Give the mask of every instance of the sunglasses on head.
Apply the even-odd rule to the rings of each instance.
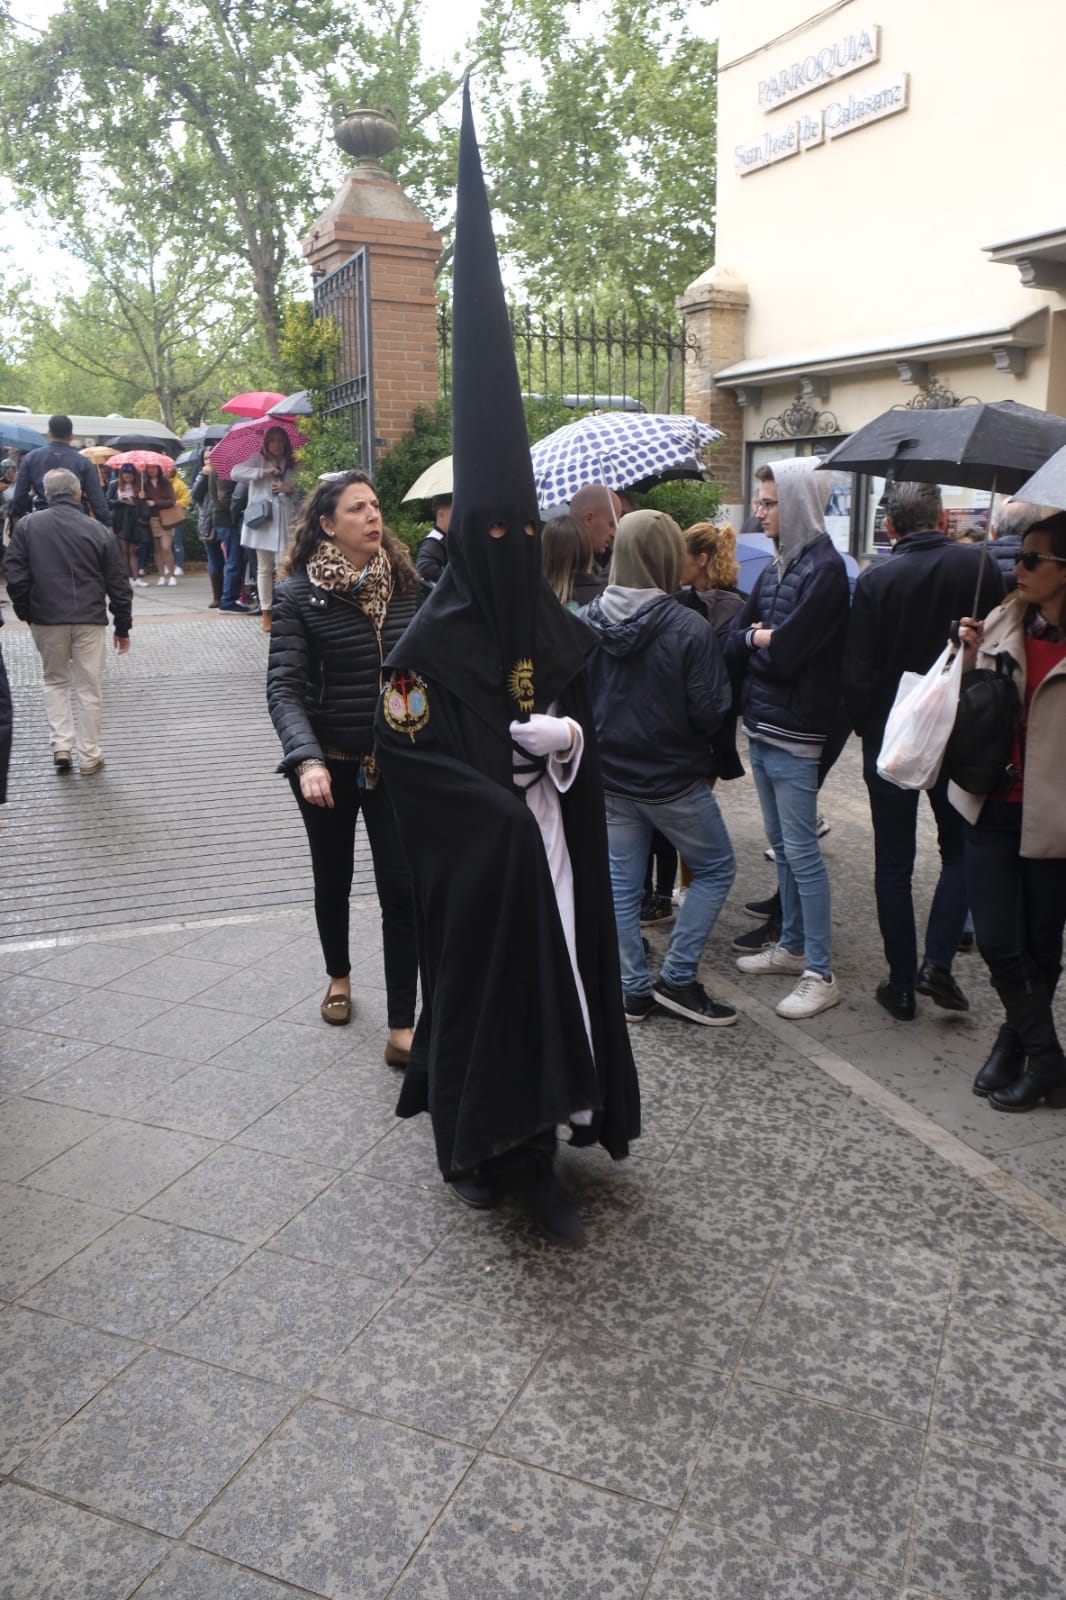
[[[1021,553],[1017,560],[1017,564],[1022,566],[1027,572],[1034,572],[1042,562],[1050,561],[1059,564],[1066,565],[1066,557],[1029,550]]]

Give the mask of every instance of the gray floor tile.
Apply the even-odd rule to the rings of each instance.
[[[140,1049],[192,1062],[207,1061],[255,1027],[253,1019],[186,1003],[173,1006],[162,1015],[142,1026],[132,1028],[123,1041],[130,1049]]]
[[[291,1388],[305,1389],[345,1348],[383,1302],[388,1291],[381,1283],[327,1266],[262,1251],[246,1261],[159,1340],[168,1348]]]
[[[850,1220],[816,1215],[803,1218],[790,1244],[783,1269],[788,1275],[848,1292],[921,1305],[936,1311],[947,1310],[957,1254],[950,1241],[940,1246],[898,1240],[889,1233],[856,1227]]]
[[[0,1184],[0,1296],[16,1298],[120,1220],[120,1213],[15,1185]]]
[[[2,1600],[94,1600],[126,1600],[169,1550],[166,1542],[149,1534],[9,1483],[0,1489],[0,1548],[3,1552]]]
[[[426,1431],[478,1446],[484,1441],[525,1379],[551,1336],[551,1323],[497,1315],[406,1288],[396,1295],[314,1387],[320,1397]]]
[[[40,966],[45,962],[53,958],[55,947],[50,945],[27,949],[18,949],[8,948],[0,950],[0,975],[11,976],[22,974]]]
[[[50,1073],[44,1081],[34,1085],[31,1098],[72,1106],[106,1115],[123,1115],[191,1069],[189,1064],[161,1056],[128,1051],[114,1046],[98,1047],[87,1043],[78,1047],[87,1053],[73,1064]]]
[[[949,1324],[941,1365],[933,1421],[935,1429],[1011,1455],[1033,1458],[1066,1469],[1066,1434],[1062,1428],[1066,1412],[1066,1374],[1063,1370],[1061,1336],[1050,1342],[987,1324],[956,1318]]]
[[[339,1180],[273,1237],[270,1248],[302,1259],[322,1261],[392,1283],[405,1279],[456,1224],[454,1205],[446,1196],[393,1184],[354,1173]]]
[[[774,1117],[754,1108],[740,1112],[721,1106],[715,1094],[700,1112],[671,1159],[670,1167],[698,1173],[737,1172],[757,1175],[760,1171],[772,1179],[788,1176],[794,1167],[802,1175],[808,1174],[823,1157],[834,1135],[835,1120],[799,1122],[788,1116]]]
[[[770,1169],[757,1176],[736,1172],[684,1172],[669,1164],[651,1191],[634,1226],[650,1246],[663,1237],[680,1246],[704,1247],[745,1238],[759,1246],[784,1247],[799,1217],[803,1202],[803,1178],[792,1167],[775,1183]]]
[[[299,1089],[244,1130],[240,1136],[240,1144],[341,1168],[349,1166],[373,1147],[395,1124],[395,1114],[391,1109],[353,1098],[347,1091],[322,1086],[324,1080],[320,1078]]]
[[[507,1212],[471,1212],[450,1195],[447,1200],[454,1226],[413,1275],[411,1284],[447,1298],[510,1316],[560,1319],[573,1301],[579,1277],[588,1271],[583,1252],[567,1252],[538,1234],[522,1216]],[[582,1256],[580,1268],[574,1256]]]
[[[283,979],[263,973],[253,966],[243,970],[238,974],[228,974],[220,979],[216,973],[214,982],[198,995],[198,1004],[242,1013],[262,1021],[268,1021],[281,1015],[302,1002],[313,1001],[316,1006],[320,1003],[328,980],[324,972],[311,978],[295,974]]]
[[[105,1125],[104,1119],[80,1110],[45,1104],[29,1098],[15,1098],[7,1102],[0,1124],[0,1179],[17,1182]]]
[[[0,979],[0,1027],[17,1027],[31,1024],[69,1002],[84,998],[84,992],[72,986],[41,979],[33,975],[17,975]],[[74,1032],[63,1028],[41,1028],[37,1031],[56,1032]]]
[[[627,1495],[678,1508],[701,1448],[709,1433],[724,1384],[719,1376],[629,1351],[598,1334],[560,1333],[493,1436],[489,1447],[496,1453]]]
[[[140,1208],[145,1216],[252,1244],[264,1242],[338,1175],[336,1170],[233,1145],[224,1145]]]
[[[291,942],[293,931],[288,919],[275,919],[218,926],[214,928],[197,930],[194,940],[185,947],[185,953],[202,960],[237,968],[252,966],[284,948]]]
[[[38,1016],[33,1025],[38,1031],[94,1041],[100,1045],[118,1043],[132,1049],[152,1049],[144,1030],[157,1025],[171,1002],[142,996],[121,994],[109,989],[72,991],[74,998]]]
[[[461,1447],[313,1401],[305,1406],[281,1428],[222,1495],[191,1535],[192,1543],[337,1600],[364,1600],[385,1595],[465,1471],[472,1455]]]
[[[149,1339],[172,1325],[227,1274],[246,1253],[243,1245],[135,1217],[128,1217],[25,1295],[26,1304],[109,1331]]]
[[[1003,1167],[1062,1209],[1066,1209],[1066,1137],[1059,1137],[1012,1150],[997,1157],[997,1164]],[[998,1121],[1026,1121],[1026,1118],[1005,1118],[1001,1116]]]
[[[0,1307],[0,1473],[10,1472],[140,1352],[141,1345],[14,1306]]]
[[[942,1315],[919,1308],[861,1298],[790,1279],[779,1280],[760,1315],[743,1363],[744,1378],[876,1415],[894,1421],[924,1426],[928,1419],[943,1323]]]
[[[743,1538],[774,1544],[884,1579],[900,1581],[924,1438],[920,1431],[746,1384],[731,1390],[684,1502],[685,1516],[726,1526]]]
[[[1018,1329],[1046,1338],[1060,1338],[1066,1314],[1066,1249],[1037,1228],[1027,1229],[1031,1244],[1020,1244],[1014,1236],[1007,1240],[998,1231],[963,1239],[961,1254],[961,1267],[953,1309],[958,1313],[1000,1325],[1011,1331]]]
[[[210,962],[197,959],[184,952],[169,954],[146,963],[113,979],[108,986],[116,992],[140,995],[176,1002],[189,1000],[214,986],[219,979],[219,969]]]
[[[273,1021],[259,1026],[230,1045],[213,1058],[213,1064],[230,1071],[247,1073],[252,1080],[261,1076],[274,1083],[286,1083],[293,1089],[315,1078],[323,1069],[344,1055],[351,1047],[342,1029],[325,1029],[309,1037],[307,1030],[287,1023]]]
[[[139,1121],[217,1139],[232,1139],[289,1094],[289,1088],[246,1073],[229,1071],[211,1062],[192,1070],[147,1099],[137,1108],[136,1115]]]
[[[0,1090],[18,1091],[39,1084],[50,1074],[60,1072],[95,1050],[96,1046],[91,1041],[71,1040],[13,1027],[3,1027],[0,1031]]]
[[[349,1041],[345,1052],[332,1061],[316,1082],[317,1086],[330,1089],[386,1108],[394,1114],[402,1081],[402,1074],[384,1063],[383,1056],[386,1033],[383,1029],[353,1043]],[[429,1123],[426,1115],[411,1120],[422,1123]],[[333,1029],[332,1033],[343,1033],[344,1029]]]
[[[530,1596],[566,1595],[566,1600],[641,1600],[670,1525],[669,1513],[506,1461],[484,1456],[476,1464],[396,1590],[396,1600],[529,1600]]]
[[[896,1600],[896,1590],[869,1579],[767,1547],[756,1546],[723,1530],[701,1527],[682,1520],[676,1529],[647,1594],[646,1600]]]
[[[200,1551],[178,1548],[138,1592],[135,1600],[279,1600],[292,1599],[294,1590],[246,1569]]]
[[[441,1175],[438,1165],[430,1120],[426,1115],[402,1120],[394,1119],[396,1124],[380,1141],[358,1159],[355,1165],[356,1170],[393,1182],[435,1190],[441,1188]]]
[[[1066,1569],[1066,1524],[1061,1511],[1066,1500],[1066,1475],[1026,1462],[1018,1462],[935,1436],[930,1444],[917,1505],[914,1549],[909,1578],[920,1589],[928,1589],[948,1600],[1050,1600],[1062,1592],[1062,1576]]]
[[[661,1163],[667,1161],[695,1120],[704,1103],[701,1097],[690,1092],[666,1099],[654,1100],[647,1104],[642,1104],[641,1135],[632,1145],[631,1157]]]
[[[176,1536],[189,1526],[288,1411],[292,1398],[277,1387],[160,1351],[150,1351],[117,1379],[20,1468],[20,1480],[124,1518],[153,1531]]]
[[[30,1180],[33,1187],[125,1211],[134,1210],[203,1159],[215,1147],[211,1141],[116,1119],[87,1137],[76,1146],[34,1172]]]
[[[36,978],[81,985],[93,988],[104,987],[151,960],[151,952],[143,948],[140,940],[128,940],[121,943],[90,941],[65,950],[44,960],[33,970]]]

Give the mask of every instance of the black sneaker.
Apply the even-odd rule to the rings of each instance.
[[[623,995],[625,1020],[630,1023],[640,1023],[655,1009],[655,1000],[652,994],[642,995]]]
[[[735,1009],[727,1005],[715,1002],[711,999],[698,981],[679,987],[670,986],[660,978],[653,987],[653,998],[666,1009],[691,1021],[708,1026],[723,1026],[735,1024],[737,1017]]]
[[[673,920],[674,914],[674,907],[671,897],[654,895],[643,897],[640,913],[640,923],[642,927]]]
[[[772,895],[762,900],[752,900],[744,903],[743,910],[752,916],[762,920],[780,920],[781,907],[779,890],[775,890]]]
[[[759,927],[737,936],[732,941],[733,949],[743,954],[756,954],[780,940],[781,926],[779,922],[768,921]]]

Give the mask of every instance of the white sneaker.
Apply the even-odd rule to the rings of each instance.
[[[138,577],[130,581],[133,587],[147,587],[149,586],[146,580],[140,577]]]
[[[171,576],[166,580],[168,585],[169,586],[176,586],[177,580],[175,576]]]
[[[807,968],[792,992],[775,1007],[777,1014],[790,1020],[800,1020],[809,1018],[840,1003],[841,996],[835,977],[831,976],[827,979]]]
[[[184,569],[180,566],[174,568],[174,577],[177,578],[184,576]]]
[[[779,942],[774,942],[755,954],[739,957],[736,963],[738,970],[750,974],[802,974],[806,969],[806,958],[804,953],[793,953],[786,950]]]
[[[167,581],[166,576],[164,575],[158,578],[156,586],[161,587],[166,585]]]

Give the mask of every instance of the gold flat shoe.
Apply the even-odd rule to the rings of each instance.
[[[350,996],[339,992],[332,992],[328,991],[320,1007],[320,1014],[327,1023],[334,1025],[341,1025],[348,1024],[351,1019],[351,1001]]]
[[[398,1067],[407,1067],[410,1057],[410,1050],[395,1045],[387,1041],[384,1048],[384,1059],[387,1065]]]

